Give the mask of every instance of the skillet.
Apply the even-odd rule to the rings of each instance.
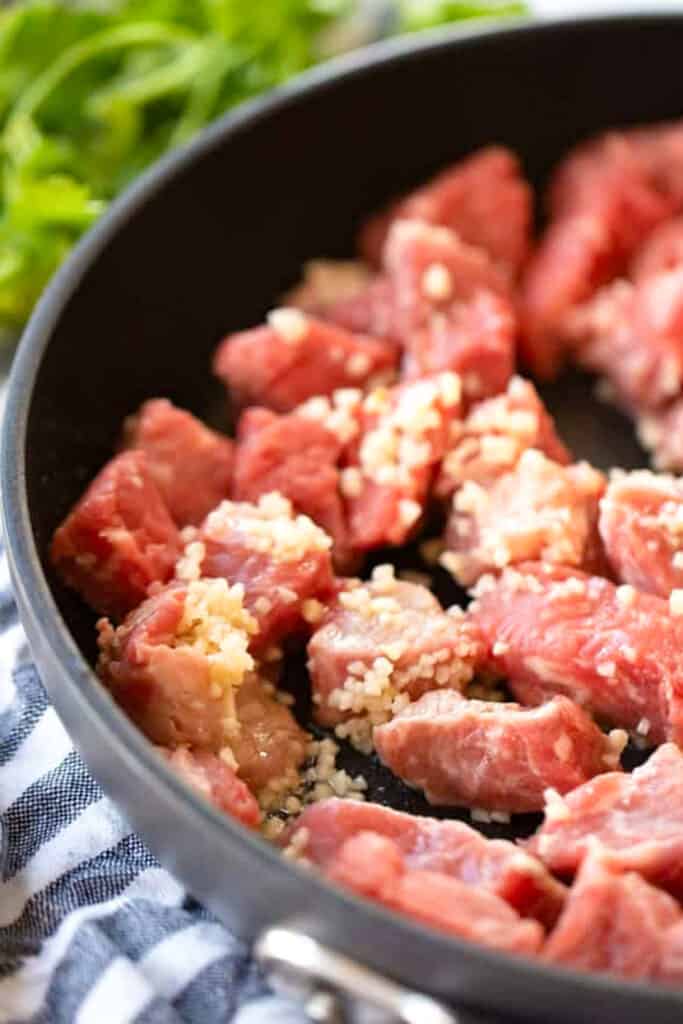
[[[329,990],[309,1006],[320,1020],[345,1019],[331,989],[354,989],[412,1022],[498,1020],[669,1024],[683,1014],[683,997],[675,991],[547,968],[450,939],[337,890],[279,855],[186,790],[99,685],[90,667],[95,654],[93,616],[52,574],[46,559],[49,536],[112,450],[123,418],[147,398],[161,394],[218,425],[227,426],[224,395],[208,371],[210,353],[223,333],[257,322],[312,256],[350,254],[358,220],[390,196],[420,182],[446,163],[491,140],[509,145],[520,154],[533,184],[541,186],[552,164],[577,140],[608,127],[683,115],[679,62],[683,46],[683,14],[535,22],[442,32],[380,45],[316,70],[220,121],[187,147],[162,161],[112,207],[54,279],[25,332],[14,364],[5,416],[0,463],[5,533],[19,607],[38,667],[55,705],[96,777],[165,865],[242,937],[254,941],[265,961],[302,960],[301,978],[314,966]],[[593,399],[590,379],[572,373],[545,392],[563,437],[577,454],[601,466],[646,464],[627,420]],[[372,764],[363,763],[373,799],[423,813],[428,806]],[[438,998],[450,1013],[381,987],[381,977]],[[303,720],[307,715],[301,666],[287,676]],[[493,827],[489,835],[520,835],[535,823],[523,818],[512,828]],[[448,602],[460,597],[439,577],[435,589]],[[409,550],[399,557],[412,566],[417,556]],[[355,771],[354,755],[347,754],[346,766]]]

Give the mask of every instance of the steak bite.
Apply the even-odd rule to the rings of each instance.
[[[656,889],[636,873],[623,874],[613,870],[608,860],[592,854],[586,859],[570,892],[563,912],[543,951],[543,959],[551,963],[583,970],[608,972],[632,979],[656,979],[666,970],[667,952],[671,945],[670,931],[683,923],[683,915],[679,906],[669,895]],[[683,976],[679,970],[673,969],[671,979],[680,981]]]
[[[295,512],[308,516],[334,539],[334,560],[343,565],[349,556],[346,520],[340,488],[340,475],[337,467],[342,449],[342,444],[337,434],[324,425],[324,421],[296,413],[278,415],[268,410],[252,407],[244,412],[239,421],[232,496],[234,500],[255,502],[268,493],[277,492],[290,501]]]
[[[251,650],[265,657],[275,656],[274,647],[291,635],[305,631],[309,622],[315,622],[323,613],[321,602],[331,596],[335,588],[330,555],[331,538],[305,515],[293,515],[291,503],[276,492],[260,497],[256,504],[224,501],[211,512],[186,550],[185,557],[178,567],[179,576],[189,579],[202,577],[223,578],[231,585],[238,583],[243,586],[245,607],[256,621],[258,628],[251,638]]]
[[[441,820],[404,813],[373,803],[328,799],[308,806],[283,839],[300,849],[304,858],[324,870],[332,863],[345,842],[360,832],[371,832],[390,840],[399,848],[408,869],[432,871],[451,876],[470,886],[480,886],[507,902],[523,917],[534,917],[549,928],[555,923],[564,902],[566,890],[538,861],[507,840],[490,840],[463,822],[452,820]]]
[[[366,386],[393,378],[397,361],[396,346],[374,338],[350,332],[333,324],[322,321],[294,308],[282,308],[271,312],[266,325],[229,335],[221,342],[214,356],[214,371],[224,382],[232,397],[240,405],[257,404],[285,413],[312,396],[329,394],[338,388]]]
[[[121,617],[145,599],[150,584],[164,582],[170,577],[182,547],[179,534],[149,469],[144,452],[129,451],[114,457],[101,470],[54,534],[50,551],[51,562],[67,584],[77,590],[96,612]]]
[[[597,528],[599,500],[605,489],[604,476],[586,463],[579,463],[566,467],[552,461],[535,449],[527,449],[511,472],[504,474],[488,488],[469,480],[455,495],[445,537],[446,552],[441,556],[441,563],[462,586],[471,586],[483,573],[499,571],[507,565],[533,560],[599,570],[604,563]]]
[[[397,219],[411,219],[449,228],[470,245],[482,247],[510,280],[516,278],[528,255],[530,247],[533,204],[531,189],[522,176],[518,159],[512,151],[500,146],[490,146],[481,149],[443,171],[424,186],[411,193],[368,221],[361,230],[358,243],[361,253],[370,263],[379,264],[388,232]]]
[[[497,949],[527,955],[537,952],[543,940],[543,930],[539,922],[521,919],[511,907],[489,891],[471,887],[449,875],[408,868],[398,847],[388,839],[371,832],[361,832],[344,844],[326,871],[330,879],[365,897],[447,933]]]
[[[555,376],[566,355],[567,320],[576,306],[587,301],[598,288],[624,273],[634,252],[655,228],[672,213],[671,203],[658,192],[641,168],[631,163],[596,167],[591,161],[585,172],[573,172],[561,164],[550,193],[553,216],[528,265],[522,287],[522,327],[520,348],[523,359],[532,371],[542,377]],[[569,156],[567,164],[577,158]]]
[[[480,582],[478,598],[467,611],[487,646],[484,661],[487,669],[506,679],[515,698],[525,705],[535,705],[562,693],[610,723],[635,732],[654,745],[667,739],[683,742],[683,668],[680,655],[683,644],[683,621],[662,598],[637,592],[631,585],[616,586],[608,580],[563,567],[537,563],[529,563],[505,570],[496,582],[485,576]]]
[[[235,717],[235,692],[255,665],[247,647],[258,625],[243,606],[243,588],[239,585],[229,588],[225,580],[195,580],[189,583],[173,582],[149,597],[115,629],[106,618],[98,622],[100,656],[96,670],[119,704],[153,742],[169,748],[185,745],[216,752],[226,744],[226,731]]]
[[[651,883],[669,891],[679,899],[683,897],[683,754],[674,744],[665,744],[656,750],[645,763],[630,773],[610,773],[599,776],[561,798],[555,795],[548,799],[545,821],[535,835],[524,843],[524,847],[543,861],[550,870],[564,876],[571,876],[592,851],[599,850],[608,855],[610,864],[615,870],[637,872]]]
[[[469,246],[449,230],[414,221],[400,220],[392,227],[386,244],[385,263],[395,293],[395,330],[405,348],[403,373],[409,377],[446,369],[464,373],[464,390],[469,398],[481,398],[502,390],[513,371],[516,322],[506,281],[484,250]]]
[[[106,618],[98,623],[100,656],[96,670],[117,701],[152,741],[166,748],[191,747],[198,773],[206,769],[218,787],[222,784],[221,774],[213,770],[214,762],[199,753],[217,754],[259,798],[292,787],[298,780],[298,770],[306,755],[307,735],[299,727],[286,706],[275,699],[275,688],[252,672],[256,664],[247,649],[258,625],[243,606],[241,583],[229,588],[225,579],[201,579],[187,583],[173,582],[146,600],[115,630]],[[182,752],[172,762],[181,768],[191,764]]]
[[[254,673],[249,673],[236,693],[235,706],[237,724],[230,727],[228,739],[231,758],[240,777],[258,797],[262,806],[268,808],[278,803],[281,794],[296,789],[299,783],[299,771],[306,757],[310,737],[297,723],[290,709],[280,700],[274,686]]]
[[[504,390],[514,370],[516,320],[510,303],[491,292],[481,292],[473,297],[471,301],[454,305],[447,316],[434,316],[428,326],[415,334],[407,347],[402,369],[402,379],[410,379],[447,370],[457,373],[462,379],[464,392],[469,400],[481,399]]]
[[[643,411],[660,407],[677,396],[683,384],[683,266],[647,278],[635,286],[621,280],[598,293],[591,303],[577,309],[569,320],[567,335],[580,363],[588,369],[604,376],[618,402],[628,410]]]
[[[443,459],[435,490],[438,497],[447,497],[468,481],[486,488],[495,483],[503,474],[514,469],[523,453],[530,448],[536,449],[557,463],[564,465],[571,461],[570,454],[558,437],[553,419],[545,408],[532,383],[518,376],[512,376],[504,393],[474,404],[460,424],[454,423],[452,429],[452,446]]]
[[[557,697],[533,710],[507,703],[467,700],[454,690],[430,691],[398,713],[391,721],[375,728],[374,741],[380,760],[409,785],[423,790],[431,805],[460,806],[515,814],[541,810],[548,787],[564,794],[599,773],[616,768],[627,738],[625,733],[617,729],[607,738],[580,707],[565,697]]]
[[[156,484],[174,520],[179,527],[199,524],[213,507],[229,495],[234,456],[234,446],[231,440],[210,429],[190,413],[175,407],[167,399],[154,399],[143,404],[138,413],[127,420],[124,426],[124,444],[126,448],[142,450],[145,454],[150,475]]]
[[[454,422],[459,422],[461,409],[461,387],[459,377],[452,373],[444,373],[403,384],[393,389],[375,389],[363,400],[360,417],[360,434],[349,449],[346,467],[340,480],[347,505],[351,547],[359,550],[404,543],[414,531],[423,513],[432,480],[448,446]]]
[[[668,598],[672,591],[683,588],[683,483],[672,476],[641,470],[628,473],[614,470],[611,475],[609,484],[600,505],[599,528],[607,556],[617,579],[640,590]]]
[[[321,622],[308,644],[308,662],[317,722],[325,726],[334,726],[339,737],[349,737],[361,749],[372,750],[372,727],[387,721],[411,700],[436,687],[462,688],[470,681],[481,653],[480,642],[476,631],[457,607],[445,613],[433,595],[424,586],[395,579],[392,566],[381,566],[374,569],[371,581],[342,591]]]
[[[234,818],[250,828],[258,828],[261,822],[261,813],[256,799],[246,784],[236,774],[234,770],[222,757],[203,751],[191,751],[184,746],[173,750],[158,748],[160,753],[179,776],[192,788],[220,810]]]

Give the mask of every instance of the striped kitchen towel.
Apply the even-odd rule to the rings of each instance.
[[[52,707],[31,660],[12,596],[5,553],[0,551],[0,822],[2,827],[0,903],[0,1024],[29,1021],[33,1024],[178,1024],[185,1021],[205,1024],[303,1024],[303,1015],[295,1006],[269,992],[244,947],[182,888],[158,863],[89,774]]]

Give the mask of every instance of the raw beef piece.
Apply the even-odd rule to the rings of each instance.
[[[144,452],[130,451],[118,455],[105,465],[55,533],[50,552],[52,563],[67,583],[81,594],[89,605],[98,612],[120,617],[145,599],[150,584],[165,581],[170,577],[182,547],[178,531],[149,470]]]
[[[446,551],[441,558],[441,563],[462,586],[470,586],[485,572],[497,572],[505,566],[524,561],[535,560],[599,571],[604,563],[597,528],[599,500],[605,489],[605,478],[585,462],[566,467],[552,461],[535,449],[527,449],[511,472],[504,474],[488,488],[469,480],[456,492],[445,536]]]
[[[459,806],[514,813],[537,811],[544,807],[544,792],[550,787],[564,794],[599,773],[616,768],[627,737],[618,729],[607,738],[580,707],[565,697],[557,697],[537,708],[527,709],[514,704],[465,699],[454,690],[431,691],[399,713],[391,721],[374,729],[374,741],[380,759],[410,786],[423,790],[429,802],[436,805]]]
[[[567,162],[577,161],[582,167],[575,170],[561,165],[551,192],[551,207],[554,214],[529,264],[522,288],[522,325],[521,354],[531,369],[541,377],[553,376],[560,367],[566,350],[565,321],[575,306],[588,300],[596,289],[625,271],[634,252],[649,234],[673,213],[671,203],[658,192],[641,169],[630,162],[595,166],[592,156],[583,167],[583,157],[570,157]]]
[[[663,271],[671,270],[683,266],[683,217],[677,217],[666,221],[657,228],[653,232],[636,251],[630,265],[629,272],[629,277],[638,282]]]
[[[570,892],[563,912],[543,951],[543,960],[582,970],[610,972],[629,979],[653,979],[659,977],[669,944],[669,931],[683,922],[683,916],[677,902],[667,894],[656,889],[636,873],[622,874],[611,869],[609,862],[599,856],[591,856],[586,859]]]
[[[330,555],[331,538],[306,516],[293,514],[290,502],[276,492],[261,497],[256,504],[225,501],[210,513],[194,539],[187,547],[185,557],[177,572],[184,578],[219,577],[244,587],[244,606],[256,620],[259,629],[251,639],[251,649],[266,657],[276,654],[273,648],[290,635],[306,629],[308,622],[320,617],[323,609],[319,602],[332,595],[335,588]]]
[[[683,384],[683,267],[648,277],[635,286],[621,280],[596,295],[592,302],[576,310],[569,320],[568,336],[580,363],[590,370],[604,375],[621,404],[627,408],[641,410],[657,408],[678,395]]]
[[[347,502],[351,547],[360,550],[367,550],[377,546],[402,544],[414,532],[423,512],[432,479],[449,444],[454,421],[459,421],[461,412],[461,382],[455,373],[443,373],[404,384],[392,389],[376,389],[364,399],[361,411],[361,433],[349,451],[347,467],[342,475],[342,489]]]
[[[274,686],[251,672],[236,692],[235,708],[238,727],[230,729],[227,741],[239,775],[262,801],[265,795],[273,795],[296,786],[299,778],[298,771],[306,757],[310,737],[298,724],[289,708],[278,699]]]
[[[342,448],[340,438],[321,421],[295,413],[279,415],[268,410],[251,407],[241,416],[238,427],[232,498],[238,501],[255,501],[263,495],[276,491],[290,500],[295,511],[308,516],[331,536],[334,542],[335,563],[344,565],[349,556],[346,520],[340,488],[340,475],[337,466]]]
[[[425,587],[395,579],[392,566],[381,566],[374,570],[372,580],[341,592],[309,642],[308,661],[317,721],[327,727],[344,721],[338,728],[338,735],[348,735],[360,745],[371,747],[372,726],[388,720],[412,699],[435,687],[462,687],[471,680],[481,649],[476,631],[469,626],[460,609],[443,612],[436,599]]]
[[[142,450],[145,454],[150,475],[156,484],[177,526],[200,523],[210,510],[229,494],[234,456],[232,441],[205,426],[200,420],[165,399],[156,399],[144,403],[137,414],[127,419],[124,429],[124,447]]]
[[[396,348],[387,342],[350,332],[333,324],[318,320],[296,309],[283,308],[271,312],[267,325],[230,335],[222,341],[214,357],[214,371],[224,382],[239,405],[259,404],[281,412],[290,411],[298,404],[315,395],[329,394],[337,388],[365,386],[392,378],[397,361]]]
[[[646,237],[648,224],[652,227],[670,217],[677,207],[677,201],[656,170],[651,151],[644,160],[647,144],[637,143],[637,132],[610,132],[581,144],[572,150],[556,168],[548,192],[548,207],[552,218],[559,218],[588,209],[611,209],[614,215],[613,231],[622,248],[631,250]],[[620,209],[624,215],[620,222],[615,215]]]
[[[506,280],[484,250],[468,244],[446,228],[433,226],[413,220],[399,220],[394,223],[388,236],[384,256],[385,265],[395,291],[397,329],[402,341],[409,347],[415,334],[428,325],[434,316],[446,316],[482,292],[490,292],[504,299],[509,299],[510,292]]]
[[[534,447],[556,463],[565,464],[571,462],[571,456],[557,435],[554,423],[531,382],[515,375],[510,381],[505,393],[475,404],[462,422],[452,424],[453,443],[443,460],[440,473],[435,486],[436,496],[447,497],[468,481],[487,487],[495,483],[501,475],[513,469],[524,451]]]
[[[229,588],[225,580],[198,580],[187,584],[173,582],[147,599],[115,629],[106,618],[98,622],[100,654],[97,671],[119,704],[154,743],[170,748],[185,745],[216,752],[226,745],[226,728],[235,718],[235,692],[255,665],[247,650],[257,624],[243,607],[241,586]]]
[[[636,871],[651,883],[668,890],[679,899],[683,896],[683,755],[676,745],[666,744],[655,750],[646,763],[631,773],[608,773],[591,780],[563,798],[553,795],[548,800],[545,821],[536,834],[523,846],[546,863],[550,870],[569,877],[593,850],[605,851],[613,868],[625,871]]]
[[[617,579],[638,589],[668,598],[674,589],[683,589],[683,482],[671,476],[642,470],[627,473],[614,470],[600,506],[599,529],[609,561]]]
[[[562,567],[539,563],[525,563],[516,568],[506,569],[496,582],[485,576],[480,582],[478,598],[467,611],[489,647],[484,661],[488,669],[508,679],[513,695],[523,704],[537,705],[555,694],[564,694],[615,725],[636,731],[654,744],[670,739],[683,742],[683,618],[673,613],[668,602],[653,595],[639,593],[628,585],[616,586],[608,580]]]
[[[201,751],[192,752],[183,746],[173,750],[159,748],[159,751],[181,778],[193,789],[197,791],[220,810],[233,817],[249,828],[258,828],[261,821],[261,814],[257,801],[246,784],[238,778],[233,768],[229,766],[223,758],[214,754]]]
[[[529,262],[521,287],[521,318],[519,350],[522,361],[534,375],[543,379],[554,378],[563,365],[567,352],[565,319],[577,305],[589,299],[596,289],[620,272],[621,264],[613,252],[609,230],[600,217],[592,213],[579,213],[550,223]]]
[[[294,841],[306,859],[324,870],[333,860],[344,843],[359,832],[369,831],[391,840],[401,851],[407,868],[432,871],[451,876],[470,886],[481,886],[507,902],[523,917],[535,917],[548,928],[554,924],[564,903],[566,889],[535,859],[507,840],[490,840],[463,822],[452,820],[440,820],[399,812],[377,804],[332,798],[309,805],[285,836],[284,843]]]
[[[652,453],[652,462],[656,468],[662,470],[683,471],[683,398],[678,398],[662,410],[645,412],[637,421],[638,438],[643,446]]]
[[[537,952],[543,940],[543,929],[538,922],[520,918],[514,910],[491,892],[469,886],[449,875],[408,868],[397,846],[389,840],[371,832],[361,832],[344,844],[327,871],[329,878],[363,896],[445,932],[507,952],[530,954]]]
[[[469,244],[482,247],[511,279],[517,276],[527,257],[530,247],[533,199],[530,187],[522,177],[518,160],[510,150],[493,145],[480,150],[443,171],[427,184],[391,206],[388,210],[370,219],[360,233],[359,248],[364,257],[372,263],[379,264],[388,231],[396,219],[408,218],[450,228]]]
[[[468,399],[474,400],[497,394],[504,390],[514,371],[516,320],[510,303],[491,292],[481,292],[467,302],[453,305],[447,316],[434,316],[427,327],[413,335],[407,349],[402,369],[402,379],[410,379],[445,370],[453,371],[461,377],[464,393]]]

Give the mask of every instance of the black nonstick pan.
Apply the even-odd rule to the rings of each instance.
[[[162,394],[215,423],[225,425],[225,397],[208,372],[211,351],[225,332],[255,323],[295,279],[304,259],[349,254],[359,219],[382,202],[477,146],[496,140],[518,151],[533,182],[541,186],[551,166],[575,141],[607,127],[683,116],[683,14],[523,24],[514,27],[436,34],[380,46],[323,68],[216,124],[195,143],[162,162],[111,209],[56,278],[31,321],[16,358],[5,418],[1,464],[5,531],[21,613],[41,674],[61,715],[91,768],[164,864],[239,934],[250,941],[276,926],[319,940],[331,953],[323,964],[319,947],[270,931],[261,953],[299,959],[299,975],[314,968],[343,987],[401,1009],[405,1021],[531,1020],[551,1024],[584,1022],[669,1024],[683,1017],[683,997],[673,990],[554,970],[449,939],[333,889],[196,799],[160,762],[150,746],[112,702],[93,674],[94,616],[52,576],[45,556],[52,531],[113,448],[123,418],[146,398]],[[646,464],[629,422],[593,399],[591,380],[569,374],[545,394],[563,435],[576,452],[602,467]],[[413,811],[428,807],[372,764],[362,764],[374,799]],[[379,978],[392,979],[410,990],[428,993],[452,1009],[449,1017],[382,987]],[[306,718],[304,668],[291,668],[288,681]],[[320,1019],[332,1020],[333,993],[315,1003]],[[534,823],[523,819],[495,834],[521,834]],[[435,584],[444,601],[458,598],[441,577]],[[414,551],[387,554],[419,569]],[[335,952],[373,971],[359,974]]]

